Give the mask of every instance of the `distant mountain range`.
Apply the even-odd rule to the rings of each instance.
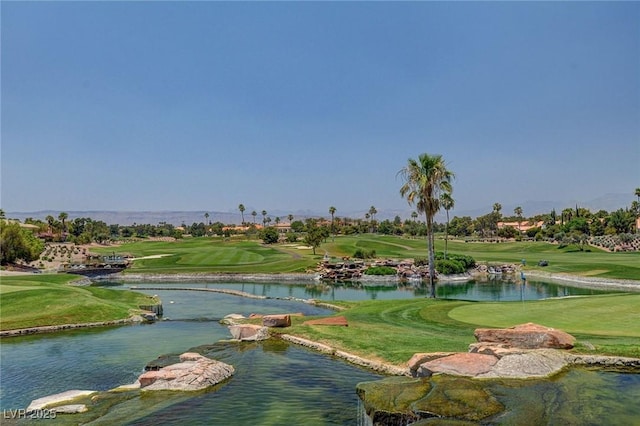
[[[241,224],[241,216],[239,212],[216,212],[204,211],[66,211],[69,220],[81,217],[87,217],[96,220],[101,220],[108,224],[131,225],[135,223],[140,224],[156,224],[164,222],[178,226],[184,223],[188,225],[205,221],[205,213],[209,214],[208,221],[213,222],[221,222],[225,224]],[[634,198],[628,194],[607,194],[589,201],[527,201],[517,204],[502,204],[502,215],[509,216],[517,206],[522,207],[524,217],[528,217],[549,212],[554,208],[558,213],[563,209],[576,206],[586,208],[593,212],[604,210],[609,212],[630,206]],[[280,217],[282,221],[286,223],[288,214],[293,214],[295,220],[303,220],[309,217],[317,217],[330,218],[329,212],[315,212],[308,210],[302,210],[294,212],[278,211],[269,212],[270,218]],[[6,217],[23,221],[27,218],[31,218],[44,220],[49,215],[57,218],[62,211],[45,210],[32,212],[7,212]],[[376,215],[376,220],[393,219],[397,216],[404,220],[409,218],[413,209],[380,209]],[[449,216],[469,216],[473,218],[492,212],[493,204],[471,210],[452,210]],[[367,210],[359,211],[337,212],[337,216],[355,218],[365,218]],[[444,222],[446,217],[443,211],[436,216],[436,221]],[[244,216],[246,222],[253,222],[254,218],[246,211]],[[262,215],[255,216],[255,223],[262,223]]]

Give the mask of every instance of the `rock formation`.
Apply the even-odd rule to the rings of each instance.
[[[268,328],[266,327],[254,324],[235,324],[228,327],[232,336],[234,340],[249,341],[256,341],[265,340],[269,338]]]
[[[185,353],[180,356],[180,363],[170,365],[157,370],[144,372],[139,378],[141,389],[146,390],[163,390],[186,391],[194,391],[204,389],[217,384],[232,376],[235,371],[232,366],[203,356],[196,353]]]
[[[262,317],[262,322],[264,327],[287,327],[291,326],[291,320],[290,315],[266,315]]]
[[[512,348],[535,349],[545,348],[564,349],[569,349],[573,348],[575,341],[574,337],[562,331],[531,323],[528,323],[504,329],[496,329],[482,328],[476,329],[474,334],[478,342],[483,343],[493,343],[502,344]]]

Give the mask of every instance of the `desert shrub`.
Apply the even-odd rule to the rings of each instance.
[[[414,258],[414,265],[417,266],[427,266],[429,263],[428,258],[421,257],[418,257]]]
[[[476,262],[474,258],[470,256],[466,255],[456,254],[449,253],[446,260],[453,260],[463,265],[464,271],[476,267]],[[436,261],[440,260],[444,260],[444,252],[437,252],[435,255],[435,259]]]
[[[465,267],[463,263],[457,260],[449,259],[441,259],[436,261],[436,269],[439,273],[447,275],[454,274],[458,274],[466,272],[467,268]]]
[[[392,267],[386,266],[374,266],[365,270],[365,275],[374,275],[381,276],[396,275],[397,273],[396,269]]]
[[[374,250],[369,250],[357,249],[354,253],[352,257],[354,258],[361,259],[372,259],[376,257],[376,251]]]

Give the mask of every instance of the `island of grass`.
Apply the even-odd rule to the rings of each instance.
[[[78,280],[78,276],[65,274],[35,275],[3,276],[0,283],[0,331],[56,326],[110,323],[119,321],[124,322],[142,312],[141,306],[157,305],[160,300],[140,293],[88,286],[69,285]]]

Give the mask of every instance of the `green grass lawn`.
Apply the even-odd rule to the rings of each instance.
[[[159,258],[135,260],[130,272],[159,273],[284,273],[304,272],[316,265],[322,256],[313,256],[310,249],[299,249],[293,246],[285,245],[263,246],[257,241],[225,241],[219,238],[189,238],[172,242],[161,242],[155,241],[128,243],[116,248],[112,247],[101,248],[93,250],[100,253],[109,254],[115,250],[121,254],[130,254],[136,257],[143,257],[157,255],[168,255]]]
[[[127,318],[133,313],[139,310],[138,305],[154,304],[153,298],[139,293],[86,286],[81,287],[68,285],[70,281],[77,279],[77,276],[59,274],[57,275],[37,275],[2,277],[0,283],[0,330],[6,330],[40,326],[108,321]]]
[[[427,257],[426,240],[368,234],[354,236],[337,236],[334,241],[330,238],[316,250],[317,255],[313,255],[311,249],[301,249],[302,244],[265,246],[258,240],[225,240],[218,238],[191,238],[169,242],[135,242],[116,247],[105,247],[94,251],[110,254],[114,251],[121,254],[128,253],[138,257],[162,254],[166,257],[135,261],[131,271],[143,273],[196,273],[201,272],[218,273],[281,273],[304,272],[314,268],[326,251],[333,259],[340,259],[344,256],[352,256],[357,249],[375,250],[378,258],[404,258]],[[582,253],[574,245],[561,249],[556,245],[543,242],[469,243],[458,241],[449,241],[448,252],[472,256],[479,262],[520,264],[522,258],[527,261],[526,270],[617,279],[631,279],[640,280],[640,252],[626,253],[610,253],[591,247]],[[436,239],[436,248],[439,252],[444,250],[444,240]],[[539,260],[547,260],[550,266],[544,267],[536,266]]]
[[[369,358],[383,360],[402,366],[415,352],[455,351],[467,352],[469,344],[475,343],[474,330],[479,327],[508,327],[529,322],[563,330],[575,336],[578,340],[575,351],[588,352],[584,343],[588,342],[597,348],[593,353],[625,356],[640,357],[640,301],[640,294],[626,294],[554,299],[521,303],[472,302],[426,299],[352,302],[343,303],[348,309],[338,314],[347,317],[349,327],[323,326],[302,326],[303,318],[293,318],[293,328],[278,331],[300,336]]]

